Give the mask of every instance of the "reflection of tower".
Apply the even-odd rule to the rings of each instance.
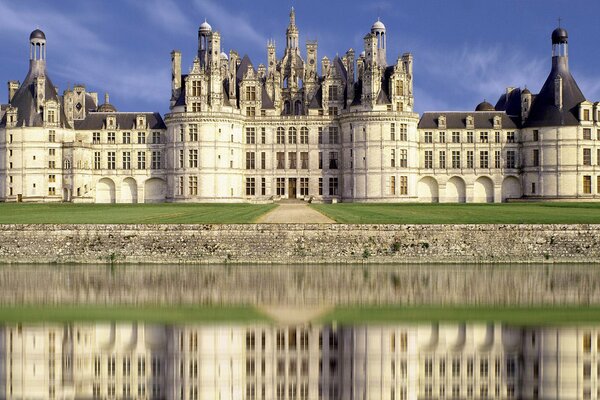
[[[377,61],[380,67],[387,67],[386,54],[387,40],[386,29],[385,25],[378,19],[373,25],[371,29],[371,33],[375,35],[377,40]]]
[[[198,55],[200,62],[201,67],[206,67],[208,62],[208,52],[209,36],[211,35],[212,29],[211,25],[205,20],[199,27],[198,36]]]

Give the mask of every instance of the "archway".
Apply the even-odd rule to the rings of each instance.
[[[480,177],[475,181],[473,191],[473,201],[477,203],[490,203],[494,202],[494,186],[492,180],[488,177]]]
[[[111,179],[107,178],[101,178],[96,185],[96,203],[115,203],[116,192],[115,187],[115,183]]]
[[[417,188],[418,198],[420,202],[429,202],[433,203],[439,201],[439,194],[438,183],[434,178],[430,177],[423,177],[418,183]]]
[[[144,203],[152,203],[163,202],[166,197],[166,185],[165,181],[159,178],[153,178],[146,180],[144,187]]]
[[[461,177],[454,176],[447,181],[446,188],[446,196],[445,200],[448,202],[460,203],[464,203],[466,200],[466,186],[464,181]]]
[[[516,199],[522,197],[522,187],[520,182],[518,178],[514,176],[509,176],[504,179],[502,186],[502,201],[506,201],[508,199]]]
[[[133,178],[129,177],[124,179],[121,185],[121,196],[120,203],[137,203],[137,183]]]

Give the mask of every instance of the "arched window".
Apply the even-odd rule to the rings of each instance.
[[[307,127],[302,127],[300,130],[300,144],[308,144],[308,141],[309,131]]]
[[[291,113],[291,106],[289,101],[285,101],[284,106],[284,114],[286,115],[290,115]]]
[[[71,169],[71,164],[70,160],[66,159],[65,158],[64,165],[64,169],[69,170]]]
[[[296,144],[297,142],[297,129],[294,127],[290,127],[288,133],[288,143],[291,144]]]
[[[285,128],[281,127],[278,127],[277,130],[277,144],[284,144],[285,142]]]

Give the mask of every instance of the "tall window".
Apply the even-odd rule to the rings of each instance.
[[[266,152],[261,152],[261,169],[266,169]]]
[[[284,169],[285,167],[285,153],[283,152],[277,152],[276,157],[277,155],[277,169]]]
[[[284,196],[285,194],[285,178],[276,178],[276,194],[279,196]]]
[[[261,142],[262,144],[266,144],[266,129],[267,128],[263,127],[261,129]]]
[[[309,153],[307,152],[301,152],[301,169],[308,169],[309,167]]]
[[[189,137],[189,141],[194,142],[198,141],[198,125],[196,124],[190,124],[188,127]]]
[[[201,95],[201,81],[197,80],[193,80],[195,81],[192,81],[192,97],[200,97]]]
[[[336,177],[330,177],[329,180],[329,195],[332,196],[337,196],[338,194],[338,178]]]
[[[122,162],[123,168],[124,170],[128,170],[131,169],[131,153],[127,151],[122,153]]]
[[[339,142],[339,131],[337,127],[329,127],[329,143],[332,144],[338,144]]]
[[[396,192],[396,178],[395,176],[391,176],[390,179],[390,194],[394,195]]]
[[[439,168],[443,168],[442,169],[446,168],[446,152],[444,151],[440,151],[439,154]]]
[[[93,132],[93,136],[92,143],[95,144],[99,144],[100,142],[100,132]]]
[[[452,151],[452,168],[457,169],[461,168],[461,159],[460,155],[461,155],[460,151]]]
[[[192,168],[197,168],[198,166],[198,150],[196,149],[192,149],[194,150],[189,150],[189,167]]]
[[[185,167],[184,158],[184,151],[185,150],[181,149],[179,151],[179,168],[183,168]]]
[[[399,133],[399,140],[402,141],[407,141],[407,133],[408,129],[407,124],[400,124]]]
[[[495,159],[494,157],[495,164],[495,168],[501,168],[501,152],[499,151],[495,151]]]
[[[467,134],[467,142],[469,143],[473,143],[474,141],[474,133],[472,131],[468,131]]]
[[[329,152],[329,169],[338,169],[338,153],[336,152]]]
[[[256,87],[254,86],[246,86],[245,96],[245,100],[248,101],[256,101]]]
[[[152,160],[151,169],[156,170],[160,169],[161,167],[161,152],[159,151],[152,151]]]
[[[591,188],[591,176],[583,176],[583,193],[586,194],[590,194],[592,193]]]
[[[323,142],[323,129],[322,127],[318,127],[318,144],[322,144]]]
[[[178,187],[177,194],[181,196],[184,195],[184,178],[183,176],[179,176],[178,179]]]
[[[391,141],[395,141],[396,131],[396,125],[395,123],[391,123],[390,128],[390,139]]]
[[[141,151],[137,153],[137,168],[140,169],[146,169],[146,153],[143,151]]]
[[[289,164],[289,168],[292,169],[296,169],[297,167],[297,153],[295,152],[289,152],[288,154]]]
[[[97,170],[101,169],[101,153],[99,152],[94,152],[94,169]]]
[[[460,132],[452,132],[452,143],[460,143]]]
[[[533,130],[532,137],[533,135],[533,141],[539,141],[539,130]]]
[[[159,132],[153,132],[152,135],[152,143],[155,144],[160,144],[161,142],[161,133]]]
[[[107,143],[111,144],[115,144],[115,132],[108,132],[107,135]]]
[[[407,167],[408,162],[407,149],[400,149],[400,167],[405,168]]]
[[[255,178],[246,178],[246,195],[249,196],[254,196],[256,193],[255,187],[256,181],[255,183]]]
[[[400,176],[400,195],[407,195],[408,193],[408,177],[406,176]]]
[[[501,132],[497,131],[495,133],[495,143],[500,143],[501,141]]]
[[[337,86],[333,85],[331,85],[329,86],[328,99],[330,101],[337,101],[338,99],[338,90]]]
[[[296,144],[297,140],[297,132],[296,128],[292,127],[290,127],[288,131],[288,143],[291,144]]]
[[[277,130],[277,144],[284,144],[285,142],[285,128],[281,127],[278,127]]]
[[[488,151],[480,151],[480,163],[479,167],[482,168],[489,168],[489,155]]]
[[[488,134],[488,132],[480,132],[480,142],[483,143],[488,143],[489,139]]]
[[[146,142],[146,134],[143,132],[138,132],[138,141],[137,139],[138,144],[145,144]]]
[[[300,130],[300,144],[308,144],[309,142],[309,138],[308,140],[309,135],[309,131],[307,127],[302,127]]]
[[[198,177],[196,176],[190,176],[189,179],[189,194],[193,196],[196,196],[198,193]]]
[[[300,178],[300,187],[299,185],[300,195],[303,196],[308,196],[309,192],[309,179],[307,178]]]
[[[467,151],[467,168],[471,169],[474,168],[474,152],[472,151]]]
[[[442,131],[440,132],[439,133],[439,143],[446,143],[446,132]]]
[[[116,169],[116,153],[114,152],[108,152],[107,157],[107,169]]]
[[[56,140],[56,134],[54,130],[50,130],[49,133],[48,138],[49,136],[49,142],[55,142]]]
[[[509,132],[507,132],[507,142],[510,143],[515,143],[515,132],[513,131]]]
[[[390,165],[393,169],[396,165],[396,151],[395,149],[391,149],[390,160]]]
[[[322,169],[323,167],[323,152],[319,152],[318,155],[318,169]]]
[[[585,165],[587,166],[591,165],[591,149],[587,148],[584,148],[583,151],[583,165]]]
[[[131,133],[129,132],[123,132],[122,137],[123,144],[130,144],[131,142]]]
[[[506,167],[509,168],[513,169],[516,168],[516,155],[515,151],[511,150],[508,150],[506,154],[507,159],[506,162]]]
[[[246,169],[255,169],[255,152],[246,152]]]
[[[318,195],[323,195],[323,178],[319,177],[321,178],[318,178]]]
[[[255,144],[256,140],[256,128],[254,127],[246,127],[246,144]]]
[[[426,152],[425,150],[424,168],[428,169],[432,169],[433,167],[433,151],[429,150],[427,150]]]
[[[538,149],[534,149],[533,152],[533,166],[535,167],[539,166],[540,162],[539,151]]]
[[[432,143],[433,141],[433,133],[431,132],[425,132],[424,135],[424,142],[427,143]]]

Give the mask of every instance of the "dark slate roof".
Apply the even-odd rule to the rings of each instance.
[[[347,75],[348,77],[347,71],[341,59],[337,56],[336,56],[333,61],[333,66],[334,66],[336,70],[338,75],[343,81],[345,84],[347,81]]]
[[[261,93],[261,108],[264,109],[274,109],[274,103],[267,92],[267,91],[265,86],[263,82]]]
[[[568,66],[568,61],[566,57],[553,57],[553,67],[543,87],[532,103],[528,117],[525,123],[525,127],[570,126],[574,126],[579,125],[577,110],[580,103],[586,100],[584,96],[570,72]],[[555,106],[555,80],[558,76],[562,76],[563,88],[563,106],[562,110]]]
[[[506,93],[501,96],[500,97],[495,106],[495,111],[505,111],[508,115],[519,116],[521,115],[521,88],[516,88],[509,92],[508,95]]]
[[[499,115],[502,119],[502,129],[518,129],[518,117],[512,117],[502,112],[494,111],[496,112],[428,112],[424,113],[419,122],[418,129],[438,129],[438,120],[439,116],[444,115],[446,118],[446,129],[466,129],[466,117],[471,115],[474,119],[474,129],[494,129],[493,122],[493,118]]]
[[[107,116],[112,115],[116,115],[118,129],[135,129],[136,123],[136,117],[141,114],[146,116],[147,124],[148,122],[149,129],[166,129],[165,123],[159,113],[146,113],[124,112],[112,113],[94,112],[88,114],[84,120],[75,121],[75,130],[99,130],[103,129]]]
[[[85,104],[87,111],[95,111],[97,108],[97,106],[96,102],[92,96],[88,93],[86,93],[85,96]]]
[[[178,106],[182,106],[186,105],[186,96],[185,98],[186,89],[185,91],[186,85],[186,81],[187,75],[182,75],[181,80],[181,87],[178,99],[176,101],[174,106],[176,107]]]
[[[322,101],[323,89],[321,84],[319,88],[311,100],[309,104],[309,109],[320,109],[324,106],[322,106]]]
[[[242,80],[244,75],[248,69],[249,65],[254,70],[253,64],[248,56],[249,55],[245,55],[242,60],[238,68],[236,73],[236,77],[238,80]]]
[[[54,100],[61,104],[60,99],[52,82],[46,71],[45,62],[39,61],[30,61],[30,69],[23,83],[19,88],[13,97],[10,103],[13,107],[18,107],[17,122],[18,126],[39,127],[43,126],[43,118],[42,113],[38,113],[36,109],[34,96],[35,90],[35,78],[39,76],[45,76],[45,100]],[[61,114],[60,116],[61,126],[69,127],[67,119],[64,113],[64,107],[61,107]]]

